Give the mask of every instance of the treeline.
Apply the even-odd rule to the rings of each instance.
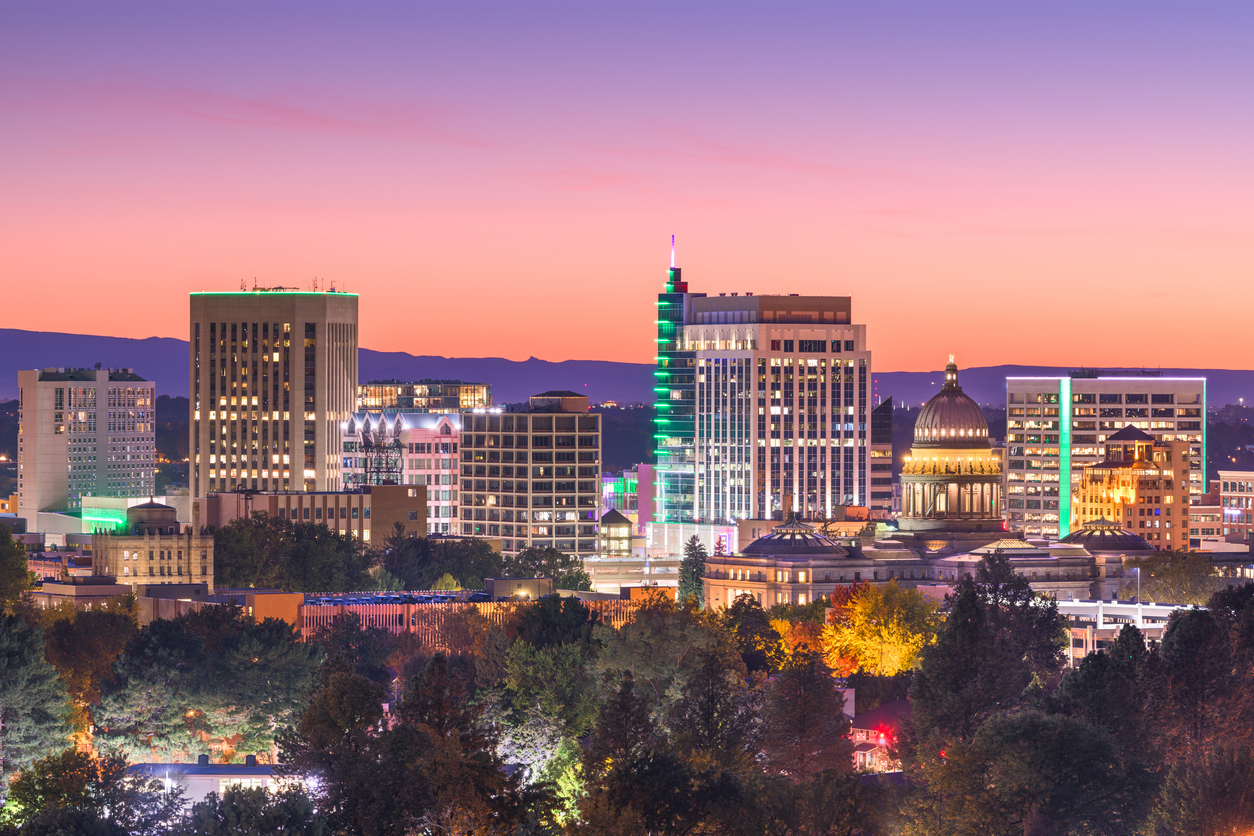
[[[406,536],[401,525],[372,549],[356,538],[314,522],[305,522],[259,514],[247,519],[238,519],[213,531],[215,586],[227,588],[262,587],[297,592],[335,593],[339,592],[425,590],[435,588],[437,582],[447,574],[456,588],[482,589],[484,577],[553,577],[557,589],[590,590],[591,582],[580,559],[549,548],[528,549],[508,559],[492,549],[487,541],[479,539],[449,539]]]

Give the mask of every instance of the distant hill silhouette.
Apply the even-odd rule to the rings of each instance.
[[[653,397],[653,365],[590,360],[544,361],[533,357],[521,362],[497,358],[452,358],[360,349],[359,370],[362,380],[389,378],[412,380],[427,378],[491,382],[497,403],[520,402],[536,393],[552,389],[569,389],[585,393],[592,401],[649,402]],[[16,398],[18,369],[93,365],[98,362],[108,367],[134,368],[138,374],[157,381],[158,393],[185,397],[188,391],[188,347],[186,341],[170,338],[138,339],[0,329],[0,398]],[[981,404],[1003,404],[1006,376],[1054,376],[1068,374],[1069,367],[1003,365],[960,369],[960,381],[965,391]],[[901,405],[919,405],[938,390],[943,380],[943,370],[932,372],[883,372],[873,375],[877,398],[892,396]],[[1236,402],[1243,397],[1254,403],[1254,370],[1162,369],[1163,376],[1207,376],[1209,404],[1213,406]]]

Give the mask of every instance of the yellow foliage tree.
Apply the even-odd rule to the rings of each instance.
[[[942,621],[937,603],[916,590],[903,588],[895,580],[882,584],[865,585],[859,588],[849,603],[844,618],[823,628],[822,642],[824,654],[831,664],[855,660],[856,668],[879,675],[893,675],[913,667],[922,648],[933,642]]]

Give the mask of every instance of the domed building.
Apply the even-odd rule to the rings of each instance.
[[[987,532],[990,541],[1006,529],[1002,519],[1001,462],[990,443],[987,422],[982,409],[962,389],[958,381],[958,370],[951,354],[942,389],[923,407],[916,422],[912,447],[901,472],[902,510],[898,519],[899,529],[904,532]]]

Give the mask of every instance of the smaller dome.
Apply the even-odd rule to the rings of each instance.
[[[990,447],[986,417],[977,403],[964,393],[958,382],[958,371],[952,356],[945,370],[945,382],[941,390],[924,405],[916,421],[913,446],[918,447],[951,448],[975,448],[986,449]]]
[[[779,556],[798,556],[821,555],[844,556],[848,554],[847,550],[809,525],[792,519],[776,527],[741,550],[741,554],[748,555]]]
[[[1153,552],[1155,548],[1142,538],[1131,532],[1124,529],[1116,522],[1101,518],[1084,523],[1081,528],[1063,537],[1059,542],[1081,546],[1091,554],[1107,553]]]

